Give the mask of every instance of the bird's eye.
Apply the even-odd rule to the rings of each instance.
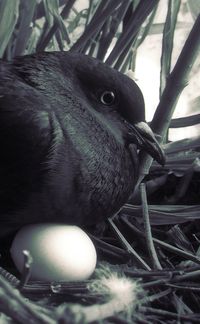
[[[105,91],[101,94],[100,99],[102,104],[107,105],[111,105],[113,104],[115,100],[115,96],[114,92],[110,91]]]

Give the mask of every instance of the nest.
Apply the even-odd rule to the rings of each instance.
[[[200,259],[198,255],[199,220],[194,218],[199,212],[199,206],[157,206],[151,205],[147,208],[143,191],[143,208],[131,205],[125,205],[121,211],[109,220],[109,225],[103,237],[98,237],[90,235],[96,247],[99,258],[97,269],[89,280],[80,282],[57,282],[49,283],[28,281],[29,273],[28,258],[25,262],[25,269],[23,275],[19,279],[9,271],[2,267],[1,272],[0,305],[2,323],[26,323],[30,321],[34,323],[90,323],[102,320],[106,323],[173,323],[200,323],[199,307],[200,289],[199,285],[200,267]],[[119,291],[115,292],[115,286],[121,287]],[[153,225],[150,225],[149,216],[151,220]]]
[[[16,271],[12,264],[1,258],[0,279],[0,319],[1,323],[68,323],[136,323],[200,323],[200,288],[199,284],[200,268],[200,250],[199,246],[200,234],[200,207],[197,203],[200,178],[196,163],[191,168],[191,160],[183,170],[176,166],[176,157],[172,160],[168,159],[168,165],[162,171],[153,165],[150,174],[147,178],[147,186],[143,182],[140,188],[140,196],[131,197],[139,204],[127,204],[115,215],[109,219],[103,233],[97,235],[95,231],[87,228],[87,233],[92,239],[97,251],[98,261],[96,270],[89,280],[76,282],[42,282],[30,281],[30,268],[29,255],[25,254],[24,271],[21,277]],[[146,187],[147,187],[149,205],[147,202]],[[174,170],[169,174],[169,169]],[[183,204],[185,200],[187,205]]]

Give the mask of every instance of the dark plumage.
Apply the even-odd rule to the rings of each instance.
[[[1,229],[15,227],[28,223],[53,221],[70,223],[82,225],[95,223],[117,211],[127,200],[134,187],[137,176],[137,146],[148,151],[158,162],[163,163],[163,154],[153,135],[150,130],[146,131],[144,125],[144,106],[143,97],[137,85],[129,78],[100,62],[85,55],[62,52],[51,52],[38,54],[17,58],[11,62],[0,61],[0,145],[1,149],[0,170],[0,223]]]

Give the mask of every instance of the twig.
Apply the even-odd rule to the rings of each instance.
[[[103,293],[106,297],[107,301],[103,303],[85,307],[80,305],[63,305],[57,309],[58,318],[59,324],[61,321],[65,323],[69,323],[68,318],[65,314],[70,312],[73,320],[72,323],[90,323],[96,321],[100,321],[112,316],[121,312],[127,312],[131,311],[135,308],[137,304],[145,301],[145,297],[144,300],[138,298],[137,294],[143,292],[138,283],[123,276],[119,276],[115,273],[104,273],[107,269],[103,269],[103,272],[100,271],[99,279],[95,280],[94,281],[90,288],[91,291]],[[62,321],[65,317],[66,321]]]
[[[164,310],[160,309],[153,308],[151,307],[147,307],[141,306],[140,309],[140,311],[148,314],[155,314],[161,316],[162,316],[166,319],[165,320],[168,318],[179,320],[183,320],[196,323],[199,323],[200,319],[200,314],[194,314],[184,315],[178,314]]]
[[[0,276],[0,311],[12,318],[15,322],[25,324],[31,319],[35,324],[47,324],[45,323],[52,324],[56,324],[56,322],[53,318],[53,313],[47,309],[43,308],[25,300],[21,295],[18,290],[12,287],[4,278]]]
[[[149,279],[153,277],[157,277],[165,279],[166,278],[170,278],[175,275],[181,275],[185,272],[182,270],[177,270],[169,269],[153,271],[154,270],[149,271],[145,271],[140,269],[137,270],[123,269],[124,273],[130,277],[137,278],[141,278],[145,279],[145,278]]]
[[[109,217],[108,221],[110,224],[112,229],[120,240],[121,243],[125,248],[140,264],[143,268],[147,270],[151,270],[151,269],[148,265],[137,253],[127,241],[125,238],[114,223],[112,219],[110,218]]]
[[[197,271],[192,271],[184,274],[182,275],[178,275],[174,277],[171,281],[171,283],[176,283],[186,280],[198,277],[200,276],[200,270],[195,270]]]
[[[160,246],[165,249],[185,258],[194,262],[198,264],[200,264],[200,258],[188,252],[182,250],[169,244],[155,238],[153,238],[154,243],[158,244]]]
[[[21,290],[26,285],[29,280],[31,273],[31,265],[33,261],[32,257],[29,251],[25,250],[22,251],[24,252],[22,252],[24,256],[24,264],[22,274],[22,276],[20,280],[18,288]]]
[[[187,291],[198,292],[199,294],[200,290],[200,287],[192,286],[188,286],[188,283],[185,283],[184,285],[167,283],[166,285],[172,288],[175,288],[179,290],[183,290]]]
[[[170,288],[167,289],[162,291],[160,291],[157,293],[146,297],[146,302],[152,302],[163,297],[164,297],[170,293],[171,293],[172,289]]]
[[[162,279],[158,279],[154,280],[141,284],[142,288],[144,289],[153,287],[156,288],[154,287],[159,286],[167,284],[170,280],[170,278],[164,278]]]
[[[184,251],[180,249],[162,241],[158,239],[154,238],[152,238],[154,243],[163,248],[164,249],[165,249],[188,260],[194,261],[195,263],[200,264],[200,258],[191,253]],[[143,237],[145,237],[145,235],[142,231],[135,227],[135,226],[125,219],[124,218],[124,222],[131,228],[139,235]]]
[[[145,239],[146,237],[147,246],[151,260],[152,260],[153,268],[161,270],[162,268],[162,267],[159,261],[154,245],[152,237],[150,221],[149,220],[148,206],[146,192],[145,184],[143,183],[140,184],[141,195],[142,207],[144,224],[145,228],[145,234],[146,232]]]
[[[20,284],[19,283],[20,281],[13,275],[5,269],[1,267],[0,268],[0,276],[4,277],[12,286],[16,286]]]

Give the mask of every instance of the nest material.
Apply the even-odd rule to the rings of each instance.
[[[127,204],[113,217],[109,221],[103,235],[98,236],[88,229],[88,233],[96,246],[98,257],[97,269],[89,280],[81,282],[56,282],[50,283],[29,281],[29,257],[25,254],[25,264],[23,276],[19,276],[11,264],[7,263],[1,257],[0,296],[0,323],[25,323],[29,322],[38,323],[89,323],[93,322],[116,323],[199,323],[200,319],[199,307],[200,303],[200,287],[199,283],[200,271],[200,251],[199,246],[200,224],[200,208],[199,204],[177,205],[168,204],[160,205],[147,205],[145,185],[141,186],[141,205]],[[183,199],[178,192],[177,181],[175,183],[173,193],[165,180],[164,188],[160,187],[157,193],[147,196],[150,203],[161,194],[163,198],[158,202],[171,201],[166,196],[166,188],[170,189],[168,196]],[[186,178],[187,189],[184,194],[193,201],[199,187],[199,172],[188,182],[186,171],[181,176]]]
[[[182,206],[171,206],[179,216],[180,224],[153,225],[150,229],[151,233],[147,240],[147,223],[146,227],[146,234],[144,234],[144,226],[140,214],[142,208],[128,205],[110,221],[107,237],[98,238],[92,237],[97,249],[100,260],[96,269],[104,267],[99,279],[96,272],[91,279],[83,282],[60,282],[56,283],[34,282],[26,282],[27,273],[20,280],[2,268],[1,272],[1,318],[4,323],[10,323],[11,318],[13,322],[26,323],[30,320],[35,323],[87,323],[104,318],[105,323],[116,323],[121,320],[125,323],[133,322],[152,323],[176,323],[180,321],[191,323],[200,321],[199,305],[200,291],[199,281],[200,271],[200,258],[194,253],[199,243],[197,238],[198,234],[199,220],[191,220],[189,209],[187,222],[182,223],[181,219],[187,217],[187,208],[183,213]],[[111,303],[112,291],[90,290],[97,280],[105,277],[105,272],[108,279],[116,272],[121,279],[128,278],[132,283],[138,282],[137,299],[133,299],[129,306],[129,310],[127,314],[127,305],[117,306]],[[156,222],[156,212],[166,213],[166,207],[159,207],[157,211],[155,206],[149,206],[150,216]],[[126,289],[120,298],[125,299]],[[153,255],[151,244],[156,247]],[[168,211],[169,221],[172,216]],[[94,310],[97,315],[92,317]],[[165,213],[165,223],[168,220]],[[192,234],[193,240],[188,239]]]

